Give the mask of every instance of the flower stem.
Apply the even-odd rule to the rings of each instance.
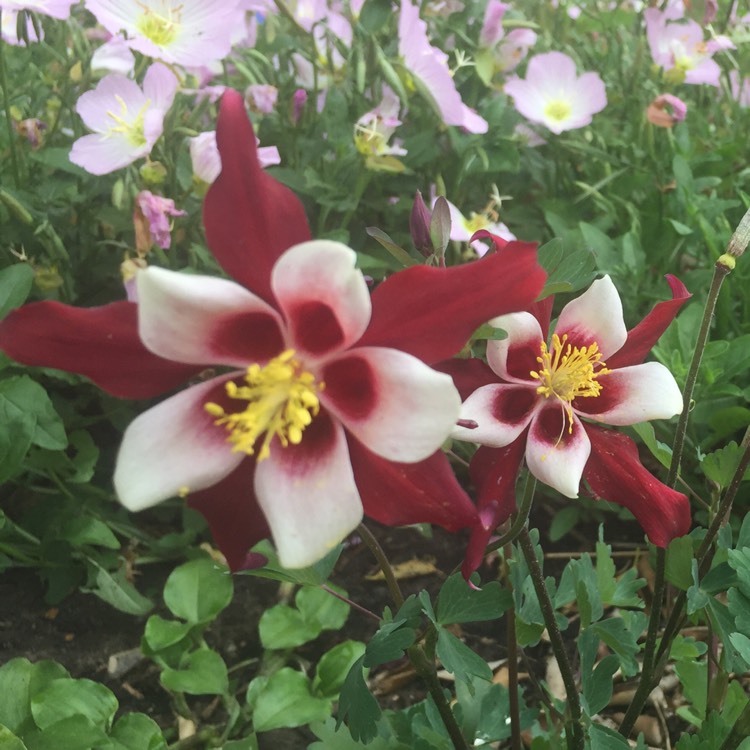
[[[511,739],[511,750],[522,750],[520,718],[520,709],[518,693],[518,647],[515,623],[515,607],[511,607],[506,613],[506,637],[508,660],[508,681]],[[512,596],[513,587],[508,571],[507,560],[512,557],[512,546],[509,542],[504,549],[505,563],[503,567],[506,573],[506,585]]]
[[[379,622],[382,619],[376,614],[370,610],[358,604],[358,603],[339,593],[327,585],[322,584],[320,588],[329,594],[352,607],[361,613]]]
[[[518,537],[518,541],[529,569],[550,639],[551,645],[559,666],[566,691],[570,714],[570,720],[566,727],[568,750],[584,750],[584,736],[581,720],[582,714],[579,694],[559,627],[556,620],[553,606],[549,596],[541,567],[535,553],[534,545],[531,539],[528,529],[524,527]]]
[[[397,608],[403,606],[405,600],[392,568],[385,553],[376,538],[364,524],[361,522],[357,528],[357,532],[371,551],[384,575],[387,586],[392,599]]]
[[[0,88],[2,88],[3,104],[8,135],[10,153],[11,157],[11,166],[16,189],[21,186],[21,180],[19,164],[16,149],[16,136],[13,129],[10,108],[9,93],[5,60],[5,43],[0,36]],[[2,23],[2,9],[0,9],[0,27]]]
[[[526,527],[536,487],[536,478],[529,472],[524,489],[524,495],[521,502],[521,505],[514,517],[509,530],[493,543],[487,547],[485,554],[505,546],[516,540],[521,533]]]

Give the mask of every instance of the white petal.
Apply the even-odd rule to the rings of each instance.
[[[507,381],[527,384],[533,381],[529,373],[538,370],[541,366],[537,361],[541,351],[540,347],[543,340],[541,328],[536,318],[528,312],[519,312],[497,317],[489,322],[492,327],[505,330],[507,334],[506,339],[487,341],[487,357],[488,363],[495,373]]]
[[[255,488],[256,496],[270,526],[281,564],[288,568],[298,568],[312,565],[324,556],[360,523],[363,513],[361,501],[354,479],[344,432],[340,424],[321,413],[306,430],[300,445],[283,448],[277,441],[272,444],[270,456],[256,465]],[[309,434],[322,425],[315,435]]]
[[[264,361],[283,350],[279,316],[268,304],[235,282],[215,277],[185,274],[151,266],[137,275],[138,295],[139,333],[144,345],[153,352],[164,358],[185,363],[242,365]]]
[[[369,450],[386,459],[406,463],[419,462],[434,453],[449,436],[460,414],[461,400],[450,376],[437,372],[413,356],[394,349],[377,347],[363,347],[354,349],[327,363],[322,370],[322,379],[325,385],[320,395],[321,401]]]
[[[623,346],[627,338],[627,329],[624,322],[621,299],[609,275],[592,283],[587,291],[567,304],[561,311],[555,331],[561,337],[566,333],[574,346],[589,346],[593,341],[597,343],[604,360]]]
[[[155,63],[150,66],[145,75],[144,79],[143,88],[144,94],[150,101],[151,106],[165,112],[170,108],[179,84],[178,80],[174,73],[166,66],[160,63]]]
[[[598,410],[590,412],[587,407],[589,399],[577,399],[576,404],[577,411],[584,416],[603,423],[622,426],[655,419],[667,419],[682,412],[683,400],[679,387],[670,371],[662,364],[654,362],[647,363],[621,368],[602,376],[599,381],[602,385],[602,395],[596,399],[591,399],[591,406]],[[605,409],[596,408],[600,403]],[[579,403],[584,409],[578,409]]]
[[[290,334],[290,345],[296,350],[313,357],[326,356],[349,347],[361,337],[370,321],[371,307],[369,292],[362,273],[355,266],[357,253],[341,243],[323,240],[300,243],[286,251],[274,266],[271,283],[274,293],[285,316]]]
[[[460,419],[477,422],[477,428],[454,427],[452,434],[453,438],[491,447],[505,447],[514,441],[527,427],[534,413],[538,400],[535,387],[498,384],[490,384],[479,388],[470,395],[462,405]]]
[[[537,479],[558,491],[566,497],[574,498],[578,496],[580,483],[583,471],[591,451],[590,441],[580,420],[574,414],[572,434],[568,432],[567,414],[564,423],[562,417],[564,413],[558,405],[552,405],[536,413],[529,431],[526,452],[526,461],[531,472]]]
[[[180,392],[137,417],[127,428],[118,454],[114,476],[114,484],[119,499],[129,510],[136,511],[152,506],[174,496],[207,488],[224,478],[246,457],[244,453],[232,453],[225,428],[214,425],[214,418],[205,411],[204,404],[215,399],[215,394],[221,393],[228,376],[224,375]]]

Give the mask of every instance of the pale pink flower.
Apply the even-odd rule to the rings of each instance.
[[[397,96],[389,86],[383,86],[383,99],[374,109],[360,117],[354,127],[354,136],[355,144],[359,152],[367,156],[405,155],[407,150],[396,144],[388,144],[390,139],[401,122],[398,118],[400,106],[400,102]]]
[[[294,93],[292,99],[292,121],[295,125],[299,120],[307,102],[308,96],[307,91],[303,88],[299,88]]]
[[[136,200],[136,206],[148,223],[152,243],[163,249],[168,249],[171,244],[171,228],[170,217],[180,217],[188,215],[182,210],[177,210],[173,200],[153,194],[149,191],[145,190],[138,193]]]
[[[79,0],[1,0],[0,5],[3,15],[7,12],[15,12],[23,10],[28,10],[62,20],[67,19],[70,15],[71,6],[77,4]]]
[[[217,145],[215,131],[206,131],[190,139],[189,147],[194,176],[203,182],[209,185],[213,183],[221,172],[221,160]],[[279,164],[281,160],[276,146],[257,148],[258,159],[262,168]]]
[[[507,241],[512,241],[517,239],[505,224],[499,221],[496,213],[493,208],[494,200],[480,212],[472,212],[468,218],[452,203],[446,199],[450,213],[451,223],[450,240],[469,243],[479,257],[484,256],[489,248],[488,244],[480,240],[471,241],[472,236],[480,230],[484,230]]]
[[[521,28],[510,31],[506,37],[502,24],[502,19],[506,11],[510,6],[497,0],[491,0],[487,5],[479,40],[480,48],[488,51],[491,55],[491,61],[492,73],[506,73],[513,70],[526,56],[530,48],[536,43],[537,34],[530,29]],[[477,63],[478,67],[481,61],[478,59]],[[478,58],[482,57],[480,52]]]
[[[86,7],[106,29],[112,33],[124,32],[132,48],[150,57],[186,66],[193,65],[198,61],[204,64],[224,58],[230,52],[232,33],[242,21],[244,12],[238,6],[239,0],[222,0],[208,3],[201,0],[110,0],[86,0]]]
[[[687,104],[677,97],[669,94],[664,94],[655,98],[653,102],[647,107],[647,117],[651,123],[660,127],[672,127],[675,123],[683,121],[687,114]]]
[[[679,11],[673,7],[663,12],[655,8],[649,8],[644,13],[649,45],[654,62],[666,71],[673,71],[667,75],[676,81],[691,84],[706,84],[719,87],[721,70],[718,64],[711,58],[718,51],[735,48],[733,44],[727,37],[720,36],[706,42],[700,24],[690,19],[680,19]]]
[[[732,96],[738,103],[741,107],[745,108],[750,107],[750,77],[745,77],[741,79],[739,71],[732,69],[729,73],[730,88]]]
[[[8,9],[7,11],[0,2],[0,8],[2,8],[2,15],[0,31],[0,38],[4,42],[16,46],[25,46],[25,41],[17,37],[17,21],[18,11]],[[37,36],[34,26],[30,18],[26,18],[26,32],[29,42],[37,42],[44,38],[43,29],[40,28],[41,37]]]
[[[480,115],[463,103],[454,83],[448,64],[448,56],[443,52],[429,43],[426,24],[419,16],[419,8],[407,0],[402,0],[399,21],[399,52],[421,93],[432,103],[446,125],[460,126],[472,133],[485,133],[488,129],[488,123]]]
[[[122,35],[116,35],[96,49],[91,58],[91,70],[105,70],[111,73],[119,73],[123,75],[132,75],[135,64],[135,57],[130,47]]]
[[[94,134],[84,136],[74,142],[70,155],[70,161],[95,175],[106,174],[128,165],[150,153],[153,146],[162,133],[164,117],[171,105],[178,86],[177,77],[166,67],[158,62],[150,66],[146,73],[142,89],[133,81],[119,74],[111,74],[103,78],[94,90],[84,93],[77,102],[76,110],[86,125]]]
[[[263,84],[255,84],[249,86],[245,92],[245,97],[249,104],[251,109],[260,113],[269,114],[274,111],[278,96],[278,90],[275,86]]]
[[[555,134],[585,126],[591,123],[593,115],[604,109],[607,103],[604,83],[596,72],[587,72],[578,77],[575,63],[571,58],[561,52],[550,52],[534,56],[529,62],[525,79],[515,78],[505,83],[504,92],[514,98],[514,106],[529,121],[542,124]]]

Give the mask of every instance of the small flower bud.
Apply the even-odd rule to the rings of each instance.
[[[727,247],[727,254],[736,258],[742,255],[750,242],[750,209],[744,215],[732,236]]]
[[[417,191],[415,196],[409,221],[409,225],[412,241],[416,249],[425,257],[429,257],[433,252],[433,246],[430,234],[430,228],[431,214],[424,201],[421,192]]]
[[[147,161],[139,170],[140,175],[147,185],[154,186],[162,184],[165,180],[167,176],[167,171],[163,164],[157,161]]]

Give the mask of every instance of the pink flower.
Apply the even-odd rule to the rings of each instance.
[[[419,16],[419,8],[407,0],[402,0],[399,21],[399,53],[421,92],[434,106],[445,124],[460,126],[472,133],[487,133],[488,123],[472,109],[464,104],[457,90],[448,66],[448,58],[446,54],[429,43],[426,24]]]
[[[648,8],[644,13],[649,45],[654,62],[668,72],[668,76],[677,82],[692,84],[706,84],[719,87],[721,70],[717,63],[710,57],[718,51],[735,47],[727,37],[719,37],[705,43],[701,26],[691,19],[679,20],[680,14],[677,9],[668,9],[663,12],[655,8]]]
[[[669,94],[664,94],[655,98],[653,102],[647,107],[647,117],[651,123],[661,127],[672,127],[675,123],[683,121],[687,114],[687,104],[679,98]],[[671,113],[667,110],[667,106],[671,109]]]
[[[604,277],[562,309],[550,344],[546,343],[553,299],[547,298],[530,312],[513,313],[491,321],[491,325],[507,332],[507,339],[487,342],[488,367],[480,360],[457,362],[443,369],[452,373],[465,399],[460,417],[475,423],[477,428],[457,427],[452,436],[482,445],[472,462],[471,476],[479,493],[480,527],[475,530],[466,562],[467,573],[477,567],[490,533],[509,516],[515,506],[514,482],[523,457],[533,476],[567,497],[577,498],[582,477],[596,495],[631,509],[653,543],[663,547],[689,530],[690,518],[688,498],[660,483],[641,466],[635,446],[629,438],[591,423],[630,425],[647,420],[669,418],[683,411],[681,392],[670,372],[662,364],[642,360],[690,294],[676,278],[668,276],[674,299],[660,304],[630,333],[625,327],[619,295],[609,277]]]
[[[136,0],[86,0],[86,7],[110,33],[124,32],[130,46],[143,54],[163,61],[187,66],[195,65],[197,60],[204,65],[223,58],[230,52],[232,32],[244,19],[244,12],[238,6],[239,0],[219,0],[209,3],[198,0],[151,0],[147,3]]]
[[[740,73],[736,70],[731,70],[729,73],[730,88],[732,96],[740,106],[745,108],[750,107],[750,77],[740,78]]]
[[[173,200],[152,194],[150,191],[145,190],[138,193],[136,200],[136,208],[147,222],[152,243],[163,249],[168,249],[171,244],[171,229],[169,217],[179,217],[187,215],[185,211],[177,210]]]
[[[71,162],[96,175],[106,174],[128,165],[150,153],[153,146],[162,133],[164,116],[171,105],[178,85],[177,78],[166,66],[157,63],[150,66],[146,73],[142,90],[135,82],[119,74],[112,74],[103,78],[94,90],[84,93],[77,102],[76,110],[88,128],[96,133],[84,136],[74,142],[69,158]]]
[[[71,6],[77,4],[79,0],[2,0],[0,3],[0,10],[11,13],[23,10],[28,10],[62,20],[67,19],[70,15]]]
[[[537,266],[534,247],[519,243],[487,258],[449,270],[417,265],[393,275],[370,295],[352,249],[332,241],[311,241],[303,207],[291,191],[262,171],[256,155],[255,137],[240,94],[227,90],[222,101],[216,136],[223,167],[203,203],[206,239],[220,265],[234,280],[191,275],[150,267],[137,273],[138,303],[122,302],[83,310],[53,302],[31,303],[0,321],[0,348],[20,362],[56,367],[88,376],[112,395],[146,399],[173,389],[214,364],[230,370],[177,393],[139,416],[126,430],[115,468],[115,491],[129,509],[143,509],[175,495],[183,495],[208,518],[217,542],[233,568],[241,567],[252,544],[272,534],[284,566],[307,566],[320,558],[356,526],[364,512],[384,524],[436,523],[453,530],[476,523],[476,510],[457,482],[440,447],[458,415],[461,402],[451,380],[426,365],[456,354],[479,324],[495,315],[528,305],[540,291],[546,274]]]
[[[593,115],[601,111],[607,104],[604,84],[597,73],[588,72],[578,77],[575,63],[571,58],[561,52],[550,52],[534,56],[529,62],[525,79],[513,78],[504,85],[504,92],[514,98],[514,107],[530,121],[543,124],[555,134],[582,127],[591,123]]]
[[[194,176],[208,185],[212,184],[221,172],[221,159],[217,145],[215,131],[208,131],[191,138],[189,146]],[[281,163],[277,147],[259,147],[257,151],[259,163],[263,168]],[[256,138],[256,146],[258,142]]]
[[[91,70],[103,70],[124,75],[129,75],[133,73],[135,64],[135,58],[130,47],[122,35],[116,35],[95,50],[91,59]]]
[[[536,43],[537,34],[530,29],[513,29],[506,37],[502,24],[502,19],[506,11],[510,6],[497,0],[490,0],[486,7],[484,19],[479,41],[480,49],[477,56],[477,69],[479,74],[488,85],[494,73],[506,73],[516,68],[521,61],[525,58],[530,48]]]
[[[354,128],[354,136],[355,144],[359,152],[368,157],[369,165],[377,168],[377,157],[406,155],[407,151],[399,145],[388,143],[401,122],[398,118],[400,107],[400,102],[397,96],[390,87],[384,85],[382,100],[374,109],[361,116],[357,121]]]
[[[491,201],[480,213],[472,212],[469,218],[465,217],[454,204],[446,200],[450,212],[451,222],[450,240],[469,243],[480,257],[484,256],[488,250],[488,244],[478,239],[472,241],[472,237],[478,232],[483,231],[501,239],[505,241],[515,241],[516,237],[503,222],[499,222],[497,214],[494,209],[495,202]]]
[[[245,92],[245,96],[252,110],[265,114],[269,114],[274,111],[278,96],[278,90],[275,86],[262,84],[256,84],[248,87]]]

